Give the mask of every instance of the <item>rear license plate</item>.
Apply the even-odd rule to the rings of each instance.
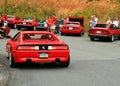
[[[101,31],[96,31],[97,34],[101,34]]]
[[[39,56],[41,58],[48,58],[48,53],[40,53]]]
[[[23,22],[23,24],[26,24],[26,22]]]
[[[73,28],[69,27],[69,30],[73,30]]]

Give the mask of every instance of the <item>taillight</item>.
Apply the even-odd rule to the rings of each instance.
[[[68,46],[48,46],[48,50],[64,50],[68,49]]]
[[[18,46],[17,50],[39,50],[39,46]]]

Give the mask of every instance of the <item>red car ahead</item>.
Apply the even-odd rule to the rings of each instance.
[[[9,60],[9,63],[11,67],[15,67],[17,63],[26,62],[35,62],[39,63],[37,62],[44,63],[57,63],[58,65],[58,62],[61,66],[68,67],[70,62],[70,51],[68,45],[64,42],[60,40],[57,36],[52,33],[45,31],[20,31],[22,32],[18,32],[14,37],[9,39],[7,42],[6,46]]]
[[[16,24],[17,22],[20,18],[13,15],[7,15],[8,17],[7,22],[8,20],[8,26],[16,29]]]
[[[39,19],[33,18],[26,18],[22,19],[21,18],[18,22],[17,20],[17,29],[20,30],[21,28],[25,28],[31,30],[36,30],[36,29],[39,24]]]
[[[68,34],[73,34],[82,36],[84,33],[84,17],[79,17],[69,16],[68,19],[69,21],[68,22],[64,22],[64,25],[60,28],[61,30],[61,35]]]
[[[100,39],[107,38],[111,41],[113,42],[116,38],[119,39],[120,37],[120,29],[118,28],[113,24],[96,24],[96,26],[91,28],[89,31],[88,37],[89,36],[91,41],[94,41],[96,37],[97,38]]]
[[[81,26],[79,22],[68,22],[64,24],[61,29],[61,35],[68,34],[74,34],[82,36],[84,34],[84,30],[82,26]]]

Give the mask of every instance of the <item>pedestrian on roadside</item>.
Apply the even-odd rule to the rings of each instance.
[[[112,24],[112,22],[109,16],[106,21],[106,24]]]
[[[92,27],[92,23],[94,20],[92,15],[91,18],[89,22],[90,29]]]
[[[57,20],[56,15],[57,14],[53,14],[52,19],[51,32],[54,33],[55,33],[56,25]]]
[[[3,24],[5,26],[9,25],[8,24],[7,19],[8,21],[8,17],[7,14],[4,14],[3,17],[3,21],[4,19]]]
[[[94,18],[95,26],[98,22],[98,18],[95,14],[94,16]]]
[[[116,17],[113,22],[114,26],[115,24],[118,29],[119,27],[119,21],[118,17]]]
[[[47,31],[49,32],[51,28],[52,24],[52,15],[50,15],[47,19],[46,21],[47,25]]]

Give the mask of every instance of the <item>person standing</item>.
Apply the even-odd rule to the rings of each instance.
[[[54,33],[55,33],[56,25],[57,19],[55,14],[53,14],[52,21],[51,32]]]
[[[7,14],[4,14],[3,17],[3,21],[4,19],[3,24],[5,26],[9,25],[8,24],[7,19],[8,21],[8,17]]]
[[[118,20],[117,16],[113,22],[114,26],[115,24],[118,29],[119,27],[119,18]]]
[[[49,32],[51,30],[52,22],[52,16],[51,15],[47,18],[46,23],[47,21],[47,31]]]
[[[98,18],[95,14],[94,16],[94,18],[95,26],[98,22]]]
[[[112,24],[112,22],[109,16],[106,21],[106,24]]]

